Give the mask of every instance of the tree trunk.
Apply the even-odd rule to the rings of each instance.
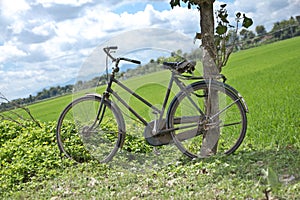
[[[203,73],[209,87],[210,81],[215,79],[219,75],[220,71],[216,65],[216,48],[214,42],[214,17],[213,6],[214,0],[208,0],[204,1],[201,1],[200,6],[200,23],[202,38],[202,47],[203,53],[202,57],[203,69]],[[207,157],[211,155],[216,153],[217,151],[218,140],[220,135],[220,129],[217,127],[209,127],[208,125],[207,129],[203,135],[203,140],[200,152],[201,157]],[[212,116],[213,114],[218,112],[219,104],[218,95],[216,91],[208,89],[209,90],[205,92],[208,94],[208,98],[205,99],[206,111],[207,116]],[[219,119],[215,118],[214,122],[217,123]]]

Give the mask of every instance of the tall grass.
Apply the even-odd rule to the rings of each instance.
[[[300,73],[299,69],[300,65],[299,54],[299,49],[300,37],[272,44],[234,54],[230,60],[229,65],[223,70],[228,78],[228,83],[234,86],[245,98],[250,110],[249,114],[248,140],[252,141],[255,146],[259,148],[280,148],[286,146],[293,145],[300,148],[300,115],[299,111],[300,99],[300,90],[298,79]]]

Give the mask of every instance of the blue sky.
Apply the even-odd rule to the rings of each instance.
[[[112,43],[119,45],[123,48],[123,54],[129,53],[134,49],[149,47],[160,49],[164,48],[168,51],[176,50],[182,46],[191,46],[195,45],[186,39],[194,37],[195,32],[199,32],[199,14],[197,10],[189,10],[177,7],[172,10],[169,5],[169,0],[113,0],[107,1],[97,0],[0,0],[0,92],[11,99],[32,95],[44,88],[63,84],[75,79],[83,71],[87,70],[84,66],[88,67],[89,59],[93,53],[97,52],[101,59],[100,53],[95,50],[103,45],[108,45]],[[292,16],[300,15],[300,0],[290,0],[286,1],[278,0],[225,0],[215,2],[215,8],[226,1],[228,11],[233,14],[232,19],[236,11],[242,11],[254,19],[253,29],[258,25],[264,25],[269,31],[274,23]],[[131,56],[147,61],[147,58],[141,52],[133,51],[137,54]],[[169,35],[175,36],[181,39],[175,39]]]

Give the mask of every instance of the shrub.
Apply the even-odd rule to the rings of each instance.
[[[23,188],[24,184],[34,179],[42,180],[50,178],[59,173],[57,169],[61,168],[62,164],[57,146],[56,147],[55,130],[55,123],[46,123],[42,124],[42,128],[37,127],[35,123],[26,122],[26,127],[28,128],[21,127],[15,123],[6,121],[2,121],[0,124],[0,134],[1,138],[0,143],[0,158],[1,162],[0,177],[0,194],[2,194],[6,191],[12,191]]]

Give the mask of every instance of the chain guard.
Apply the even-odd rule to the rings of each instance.
[[[148,143],[149,144],[153,146],[158,146],[167,145],[171,143],[173,143],[173,141],[172,137],[170,133],[156,134],[158,133],[162,130],[165,130],[166,128],[166,121],[164,118],[162,121],[156,120],[154,120],[148,123],[146,127],[145,126],[144,135],[145,139]],[[157,131],[154,131],[153,132],[155,123],[159,127]]]

